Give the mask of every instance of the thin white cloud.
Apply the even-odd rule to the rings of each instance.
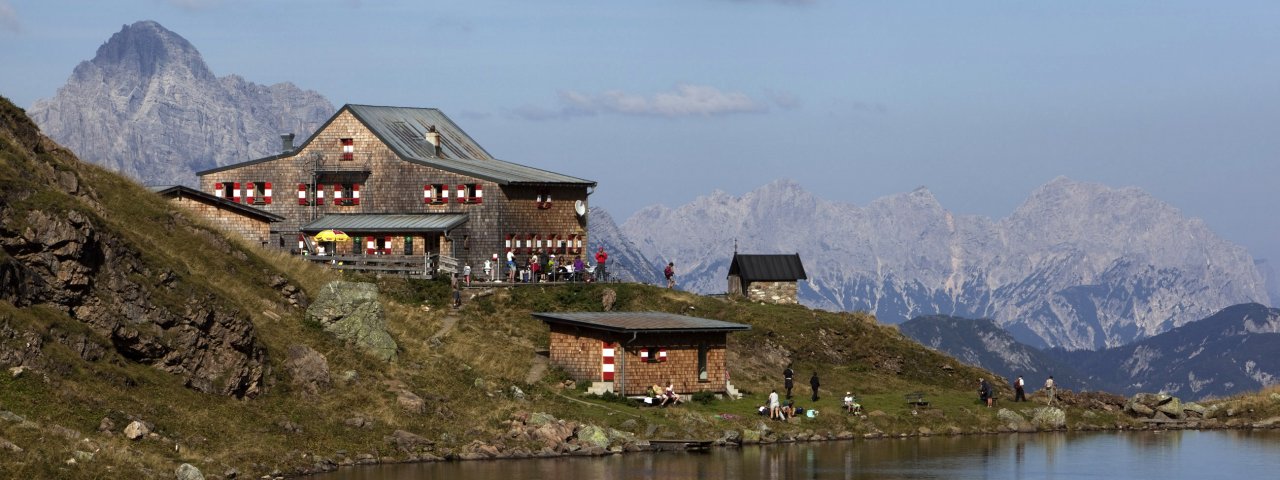
[[[702,85],[679,84],[669,91],[655,93],[647,96],[615,90],[594,94],[572,91],[561,91],[558,96],[560,105],[558,109],[529,106],[517,108],[511,113],[529,120],[544,120],[608,114],[631,116],[648,116],[669,118],[760,113],[768,111],[767,105],[743,93],[722,91],[714,87]]]
[[[22,29],[17,13],[10,4],[9,0],[0,0],[0,30],[15,32],[20,32]]]

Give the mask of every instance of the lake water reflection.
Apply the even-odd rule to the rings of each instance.
[[[1162,432],[1058,433],[936,437],[804,443],[714,450],[708,453],[666,453],[617,455],[609,457],[427,463],[423,464],[357,467],[314,477],[318,480],[395,480],[436,478],[459,479],[651,479],[656,480],[712,478],[777,479],[957,479],[1154,478],[1159,479],[1264,478],[1280,474],[1280,431],[1168,431]]]

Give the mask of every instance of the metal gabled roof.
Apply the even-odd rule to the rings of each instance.
[[[402,159],[451,172],[492,181],[501,184],[580,185],[595,186],[596,182],[501,160],[495,159],[441,111],[433,108],[394,107],[362,105],[345,105],[347,109]],[[441,154],[437,156],[433,145],[425,140],[428,129],[434,126],[441,137]]]
[[[304,232],[317,232],[330,229],[342,230],[350,234],[367,233],[383,233],[437,231],[447,231],[466,223],[468,215],[464,213],[441,213],[437,214],[329,214],[299,228]]]
[[[285,217],[243,204],[213,195],[182,185],[175,185],[171,186],[148,186],[147,188],[158,195],[168,197],[182,197],[197,198],[214,205],[225,207],[243,214],[260,218],[268,222],[279,222],[284,221]]]
[[[749,325],[661,312],[534,312],[533,316],[550,323],[558,323],[616,332],[645,332],[649,333],[666,332],[700,332],[739,331],[750,330]]]
[[[734,254],[729,270],[729,275],[737,275],[743,280],[748,282],[761,281],[794,281],[808,279],[798,254]]]
[[[348,110],[401,159],[450,172],[491,181],[503,185],[570,185],[595,187],[597,182],[496,159],[440,110],[434,108],[400,107],[347,104],[342,107],[308,139],[292,151],[238,163],[213,168],[197,172],[200,176],[259,163],[295,156],[304,149],[344,111]],[[441,156],[435,156],[435,147],[426,141],[425,134],[432,125],[441,136]]]

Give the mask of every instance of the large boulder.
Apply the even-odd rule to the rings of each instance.
[[[1033,410],[1033,414],[1031,423],[1043,429],[1049,429],[1054,430],[1066,427],[1066,415],[1064,411],[1060,409],[1052,407],[1040,407]]]
[[[603,448],[607,448],[610,443],[608,433],[605,429],[592,425],[585,425],[578,429],[576,433],[576,437],[580,445],[586,447],[591,446]]]
[[[1155,409],[1167,415],[1171,418],[1178,419],[1184,418],[1183,406],[1180,400],[1175,397],[1171,397],[1170,400],[1156,406]]]
[[[176,480],[204,480],[205,478],[201,471],[196,467],[188,463],[183,463],[176,469],[175,474]]]
[[[389,361],[395,359],[398,346],[386,329],[385,315],[381,304],[378,299],[378,291],[376,285],[370,283],[335,281],[324,286],[306,312],[306,320],[317,322],[327,332],[339,339],[358,346],[378,359]]]
[[[306,345],[294,345],[288,348],[288,355],[284,365],[285,370],[289,373],[292,385],[309,394],[315,395],[328,390],[332,383],[327,360],[322,354]]]

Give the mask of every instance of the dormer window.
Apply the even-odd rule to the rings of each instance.
[[[547,209],[551,208],[552,202],[551,194],[550,189],[539,189],[537,196],[537,207],[540,209]]]
[[[354,140],[351,138],[341,138],[342,151],[342,155],[341,159],[347,161],[354,160]]]

